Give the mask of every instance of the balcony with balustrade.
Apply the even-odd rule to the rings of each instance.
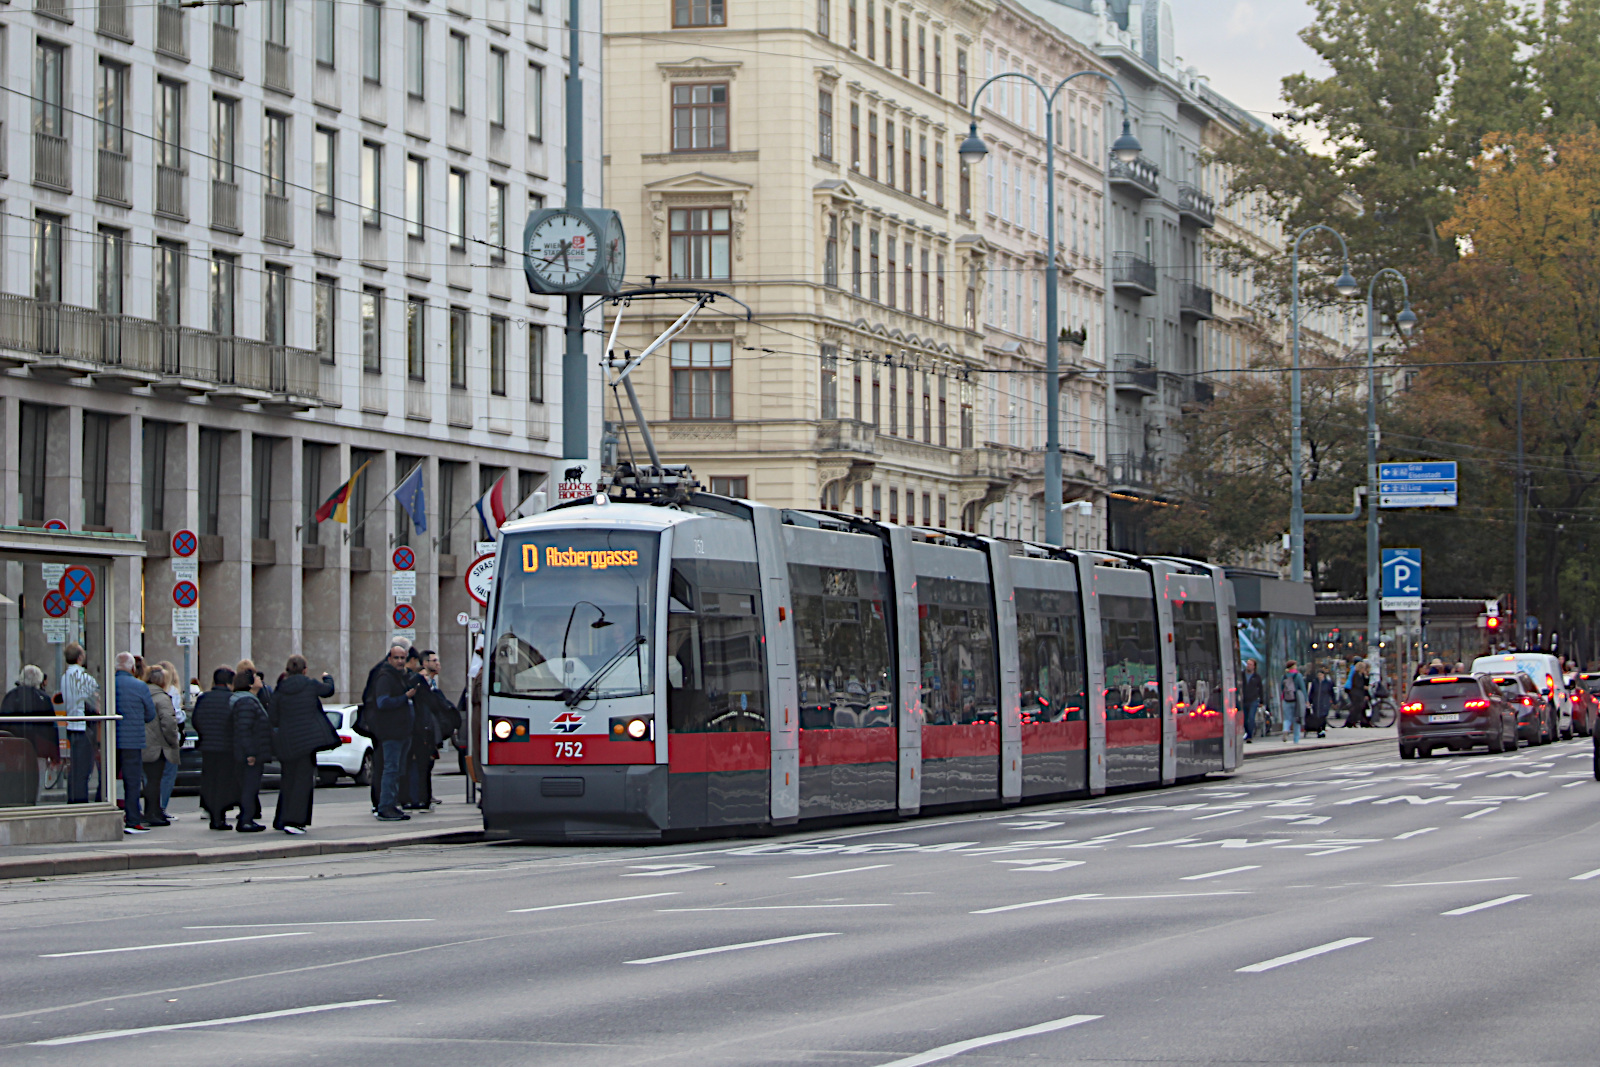
[[[263,239],[269,242],[286,246],[292,246],[294,242],[292,220],[291,202],[288,196],[266,192],[263,196]]]
[[[33,7],[34,13],[62,22],[70,24],[73,20],[66,0],[35,0]]]
[[[187,171],[163,164],[156,164],[156,198],[155,213],[178,220],[187,220],[186,186],[188,177]]]
[[[96,31],[101,34],[125,41],[132,41],[131,31],[129,26],[126,0],[98,0],[96,8]]]
[[[264,61],[263,84],[268,89],[288,95],[293,94],[291,53],[288,45],[268,40],[264,44]]]
[[[1157,270],[1154,263],[1132,252],[1118,251],[1113,253],[1112,276],[1113,284],[1116,289],[1145,296],[1155,296],[1158,286]]]
[[[211,25],[211,71],[233,78],[242,78],[239,53],[239,34],[237,28],[214,21]]]
[[[155,5],[157,30],[155,50],[169,57],[183,61],[188,61],[187,22],[184,11],[175,4],[163,1]]]
[[[1112,185],[1132,192],[1144,199],[1158,198],[1160,194],[1159,178],[1160,170],[1159,166],[1143,157],[1127,162],[1119,160],[1113,153],[1108,160],[1108,179]]]
[[[1179,310],[1183,317],[1201,321],[1213,319],[1213,291],[1191,280],[1182,280],[1179,285]]]
[[[1160,467],[1155,458],[1147,454],[1120,453],[1109,456],[1109,483],[1112,491],[1133,491],[1149,493],[1158,487],[1160,479]]]
[[[33,184],[45,188],[64,193],[71,193],[70,143],[65,136],[36,130],[33,134]]]
[[[1215,224],[1215,199],[1190,183],[1180,183],[1178,187],[1178,207],[1181,218],[1203,228],[1212,228]]]
[[[1116,391],[1143,396],[1154,396],[1159,388],[1157,367],[1154,362],[1137,356],[1127,355],[1119,355],[1114,358],[1113,371],[1113,384]]]
[[[129,157],[124,153],[100,147],[97,151],[96,186],[96,200],[124,207],[131,206],[129,179],[130,163]]]
[[[236,234],[242,233],[240,222],[240,189],[236,182],[214,179],[211,183],[211,228]]]

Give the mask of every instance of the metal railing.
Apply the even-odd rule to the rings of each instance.
[[[1113,253],[1113,285],[1120,287],[1141,289],[1146,295],[1153,295],[1157,290],[1157,271],[1154,263],[1131,252],[1118,251]]]
[[[187,171],[157,163],[156,170],[156,213],[182,219],[187,219],[186,198]]]
[[[290,201],[287,196],[268,193],[263,195],[263,239],[290,246],[293,242],[293,232]]]
[[[101,200],[122,204],[129,204],[129,157],[123,153],[100,147],[97,151],[96,197]]]
[[[288,45],[266,40],[264,47],[264,67],[263,82],[266,87],[284,93],[292,93],[291,60],[291,53]]]
[[[1111,154],[1108,165],[1108,176],[1110,181],[1130,185],[1150,198],[1159,197],[1159,166],[1142,157],[1129,162],[1123,162]]]
[[[1153,457],[1143,454],[1118,453],[1110,455],[1108,466],[1109,482],[1114,487],[1119,486],[1152,489],[1159,483],[1159,465]]]
[[[465,389],[453,387],[448,391],[447,404],[447,421],[450,426],[461,428],[472,428],[474,421],[471,396]]]
[[[188,60],[186,24],[183,10],[175,4],[164,1],[156,5],[157,27],[156,50],[183,60]]]
[[[1190,183],[1180,183],[1178,187],[1178,203],[1180,214],[1189,216],[1204,227],[1214,226],[1215,216],[1215,199]]]
[[[212,228],[233,232],[240,232],[239,187],[237,183],[213,178],[211,185],[211,217],[210,224]]]
[[[1206,287],[1190,280],[1182,280],[1179,286],[1179,301],[1180,313],[1208,320],[1213,317],[1213,291]]]
[[[71,192],[70,155],[70,145],[67,137],[35,130],[33,137],[33,184],[65,192]]]
[[[314,249],[317,253],[334,257],[339,256],[338,226],[337,216],[319,211],[315,213],[314,242]]]
[[[36,13],[61,21],[70,23],[72,20],[66,0],[35,0],[33,8]]]
[[[144,372],[153,378],[176,377],[207,383],[253,389],[291,403],[299,400],[311,403],[326,399],[322,390],[322,363],[315,352],[243,338],[221,336],[189,327],[165,325],[146,320],[0,292],[0,348],[52,359],[78,361],[86,373],[95,373],[95,367],[117,367]]]
[[[1120,391],[1129,391],[1152,395],[1158,391],[1158,378],[1156,365],[1151,361],[1136,357],[1117,356],[1114,360],[1113,380],[1115,388]]]
[[[131,38],[127,18],[127,9],[125,0],[98,0],[96,12],[96,28],[99,33],[127,40]]]
[[[211,25],[211,70],[236,78],[242,77],[238,48],[238,31],[235,27],[214,21]]]

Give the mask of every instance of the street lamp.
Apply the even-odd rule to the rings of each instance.
[[[1327,231],[1339,240],[1344,262],[1341,275],[1334,281],[1334,289],[1341,296],[1348,298],[1359,293],[1359,284],[1350,272],[1348,246],[1342,234],[1323,223],[1305,228],[1296,238],[1292,248],[1292,301],[1291,320],[1292,342],[1291,403],[1291,466],[1290,581],[1305,581],[1304,540],[1305,513],[1303,504],[1300,330],[1299,297],[1299,251],[1302,240],[1308,235],[1318,230]]]
[[[1111,154],[1123,164],[1137,160],[1143,148],[1130,129],[1127,94],[1115,79],[1096,70],[1084,70],[1068,76],[1049,92],[1035,78],[1020,72],[1005,72],[989,78],[974,92],[968,136],[958,148],[960,161],[974,169],[989,152],[977,129],[977,107],[983,91],[991,84],[1005,77],[1020,78],[1035,87],[1045,99],[1047,263],[1046,270],[1046,390],[1047,412],[1045,470],[1045,493],[1046,543],[1057,547],[1064,544],[1062,505],[1062,474],[1059,432],[1059,343],[1054,172],[1054,102],[1064,87],[1077,78],[1089,75],[1101,78],[1117,90],[1122,100],[1122,133],[1111,146]],[[1108,172],[1106,198],[1110,200]]]
[[[1404,296],[1404,308],[1396,319],[1396,324],[1403,336],[1409,337],[1415,328],[1418,318],[1410,306],[1408,281],[1397,269],[1385,267],[1375,273],[1368,285],[1366,309],[1367,344],[1367,527],[1366,535],[1367,571],[1367,659],[1381,679],[1382,673],[1379,644],[1381,579],[1380,568],[1380,541],[1377,509],[1379,490],[1377,448],[1374,338],[1374,297],[1376,284],[1382,277],[1391,276],[1400,282]]]

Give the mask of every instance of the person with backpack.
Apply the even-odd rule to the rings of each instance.
[[[1290,659],[1285,666],[1285,672],[1280,685],[1280,699],[1283,717],[1284,735],[1288,739],[1292,729],[1292,739],[1295,744],[1300,743],[1303,718],[1306,699],[1306,690],[1305,679],[1296,668],[1296,661]]]

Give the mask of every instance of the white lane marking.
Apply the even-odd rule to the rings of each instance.
[[[1438,827],[1429,827],[1407,832],[1396,836],[1393,840],[1407,840],[1427,833],[1436,831]]]
[[[1307,853],[1308,856],[1324,856],[1355,849],[1359,847],[1354,845],[1346,845],[1342,846],[1337,846]]]
[[[1248,865],[1183,877],[1179,880],[1192,881],[1202,880],[1259,869],[1261,865]]]
[[[228,943],[263,939],[306,936],[306,932],[302,931],[200,940],[187,942],[168,943],[44,954],[38,958],[63,958],[109,954]]]
[[[1319,946],[1288,954],[1237,969],[1237,973],[1260,973],[1316,956],[1372,940],[1370,937],[1349,937]]]
[[[646,965],[747,949],[835,936],[840,936],[839,932],[818,932],[735,944],[625,961],[629,965]]]
[[[1483,815],[1493,812],[1498,811],[1499,807],[1485,807],[1471,813],[1462,816],[1463,820],[1476,818]]]
[[[1600,869],[1595,869],[1573,877],[1569,880],[1583,881],[1581,880],[1589,880],[1600,877]]]
[[[1404,794],[1376,801],[1373,806],[1381,806],[1405,801],[1410,805],[1424,805],[1447,800],[1446,796],[1424,798],[1414,794]]]
[[[367,999],[355,1001],[318,1005],[210,1020],[88,1033],[37,1041],[30,1044],[41,1046],[56,1046],[78,1044],[152,1033],[204,1028],[273,1019],[367,1006],[394,1003],[385,999]]]
[[[1517,876],[1501,876],[1495,877],[1448,881],[1436,881],[1430,882],[1385,884],[1384,887],[1392,888],[1407,887],[1421,887],[1486,883],[1510,880],[1516,880]]]
[[[828,903],[826,904],[798,905],[738,906],[712,906],[688,908],[657,909],[658,913],[713,912],[734,911],[797,910],[806,910],[852,908],[877,908],[894,906],[888,903]]]
[[[402,918],[394,919],[316,921],[297,923],[264,923],[184,926],[184,930],[210,930],[266,928],[347,925],[359,925],[401,923],[422,923],[436,921],[432,918]]]
[[[1585,784],[1583,780],[1569,782],[1561,787],[1564,788],[1571,788]],[[1582,778],[1587,779],[1587,774]]]
[[[1440,914],[1444,916],[1458,916],[1472,913],[1527,898],[1530,894],[1512,894],[1476,904],[1446,911]]]
[[[1039,857],[1030,859],[1003,859],[991,861],[997,863],[1015,865],[1014,872],[1042,872],[1047,873],[1084,865],[1086,861],[1076,860],[1061,860],[1054,857]]]
[[[1217,891],[1211,892],[1152,894],[1110,896],[1094,893],[1087,893],[1020,903],[972,911],[971,914],[993,914],[1013,911],[1065,902],[1082,901],[1120,901],[1248,895],[1245,891]]]
[[[711,869],[711,865],[683,864],[650,864],[646,865],[629,865],[640,873],[620,875],[624,877],[658,877],[667,876],[707,869]]]
[[[681,894],[677,892],[661,892],[631,896],[557,904],[517,909],[511,909],[508,913],[513,914],[538,912],[633,901],[649,899]]]
[[[1215,813],[1194,818],[1194,821],[1201,821],[1238,813],[1247,809],[1239,808],[1229,808]]]
[[[1348,806],[1379,799],[1381,794],[1366,795],[1359,796],[1336,802],[1335,806]]]
[[[1027,821],[1005,823],[999,824],[1004,827],[1019,830],[1039,830],[1052,829],[1064,825],[1061,821],[1031,820]]]
[[[885,868],[893,866],[892,864],[877,864],[852,868],[831,870],[793,876],[789,877],[795,880],[806,879]]]
[[[1057,1031],[1103,1018],[1098,1015],[1076,1015],[1065,1018],[1008,1031],[944,1045],[912,1056],[890,1061],[879,1067],[920,1067],[952,1058],[972,1050],[1023,1038]]]

